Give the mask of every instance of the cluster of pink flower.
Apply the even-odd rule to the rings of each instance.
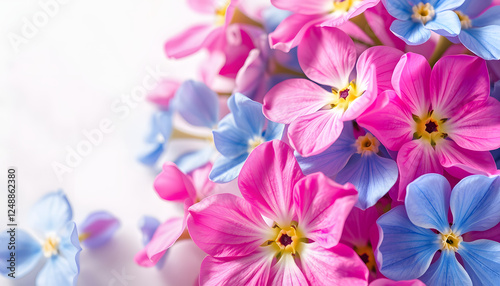
[[[197,12],[213,14],[214,22],[194,26],[166,42],[165,51],[169,58],[183,58],[204,49],[208,57],[200,67],[200,80],[165,79],[149,97],[158,106],[147,141],[152,147],[140,160],[146,164],[163,167],[153,186],[163,200],[184,203],[184,216],[161,222],[147,216],[141,225],[146,247],[134,258],[139,265],[147,267],[158,265],[170,247],[179,239],[190,239],[208,255],[202,263],[198,281],[202,285],[470,285],[496,285],[500,279],[500,183],[496,161],[500,146],[500,88],[495,88],[500,77],[498,39],[500,24],[494,16],[498,7],[490,1],[452,0],[274,0],[261,6],[252,1],[187,0],[189,6]],[[164,162],[164,151],[172,141],[186,138],[206,143],[200,149],[178,155],[174,162]],[[208,136],[179,129],[179,122],[213,132]],[[231,194],[221,185],[237,178],[238,182]]]

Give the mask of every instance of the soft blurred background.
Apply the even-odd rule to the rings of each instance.
[[[137,228],[138,220],[144,215],[150,215],[162,220],[182,213],[181,208],[160,200],[151,186],[156,173],[137,162],[137,158],[143,150],[142,142],[146,133],[153,106],[144,100],[132,100],[127,116],[113,111],[111,106],[122,105],[134,89],[142,86],[144,80],[159,71],[165,76],[181,79],[196,78],[196,65],[204,56],[203,52],[184,60],[168,60],[162,51],[165,40],[191,24],[203,21],[203,17],[188,9],[185,1],[163,0],[83,0],[1,0],[0,6],[0,135],[1,185],[6,186],[7,167],[16,166],[18,175],[18,219],[21,227],[31,205],[45,193],[59,189],[64,189],[73,207],[74,219],[78,224],[89,212],[106,209],[120,219],[121,227],[111,242],[99,249],[83,250],[80,257],[81,270],[78,285],[192,285],[204,254],[190,242],[180,242],[172,248],[163,268],[142,268],[133,263],[133,255],[142,248],[140,233]],[[58,176],[54,170],[54,162],[65,164],[68,148],[75,150],[80,143],[86,140],[84,132],[98,128],[102,120],[112,121],[113,131],[104,135],[100,144],[94,146],[70,172]],[[0,277],[0,285],[33,285],[37,270],[16,281]],[[0,229],[5,228],[7,216],[5,195],[1,195],[0,214]],[[170,147],[174,151],[187,145],[180,142]]]

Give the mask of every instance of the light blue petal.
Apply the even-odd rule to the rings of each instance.
[[[156,230],[160,224],[160,223],[156,218],[149,216],[143,216],[139,222],[139,228],[142,234],[143,245],[145,245],[150,242]]]
[[[249,153],[245,153],[238,157],[230,159],[222,156],[218,158],[215,162],[209,175],[209,179],[214,182],[219,183],[226,183],[231,181],[238,177],[239,174],[244,163],[248,157]]]
[[[269,120],[265,131],[264,132],[264,140],[266,141],[270,141],[276,139],[281,140],[282,138],[285,125],[280,123],[276,123]]]
[[[419,45],[424,43],[428,41],[431,35],[431,32],[425,28],[423,24],[418,22],[408,21],[395,20],[391,25],[390,30],[398,37],[410,45]]]
[[[450,202],[451,187],[448,181],[444,176],[437,174],[425,174],[414,181],[407,186],[407,191],[405,201],[405,206],[409,217],[413,224],[423,228],[432,229],[436,229],[443,233],[447,233],[449,230],[448,214]]]
[[[235,125],[233,114],[227,114],[221,121],[219,125],[218,129],[213,131],[213,136],[215,145],[217,150],[224,156],[230,158],[235,158],[240,156],[243,154],[248,152],[249,146],[249,140],[254,137],[249,133],[244,131]]]
[[[47,262],[36,278],[36,282],[37,286],[49,286],[58,285],[56,286],[76,285],[79,272],[79,254],[81,250],[79,245],[78,234],[76,229],[76,225],[72,222],[68,223],[60,234],[60,243],[58,249],[59,253],[49,258]]]
[[[207,86],[204,83],[191,80],[187,80],[178,88],[172,103],[174,109],[179,112],[182,117],[190,124],[197,126],[212,128],[217,124],[219,113],[219,103],[217,94]]]
[[[252,135],[257,136],[262,136],[263,129],[266,122],[266,119],[262,112],[262,104],[259,103],[252,100],[240,93],[236,93],[228,99],[228,106],[233,116],[236,126],[240,129]]]
[[[191,152],[184,154],[175,160],[174,162],[181,171],[185,173],[188,173],[208,163],[215,151],[213,147],[209,146],[202,149]]]
[[[471,242],[461,242],[458,252],[463,260],[465,268],[471,279],[474,285],[495,285],[499,283],[500,279],[500,243],[494,241],[481,239]]]
[[[492,25],[500,25],[500,17],[497,16],[500,14],[500,6],[494,6],[490,8],[485,12],[475,19],[472,19],[472,23],[471,23],[473,27],[480,27]]]
[[[29,220],[31,227],[42,235],[44,235],[49,232],[57,232],[67,224],[72,218],[72,208],[65,194],[61,191],[58,191],[47,194],[37,201],[32,207],[30,211]]]
[[[115,216],[110,213],[106,211],[97,211],[88,215],[86,219],[80,224],[78,229],[81,234],[86,234],[88,237],[82,241],[82,244],[89,248],[95,248],[100,247],[107,243],[113,236],[120,226],[120,222]]]
[[[435,18],[425,24],[425,28],[433,31],[440,35],[447,37],[451,37],[459,35],[461,30],[461,24],[459,19],[456,13],[452,11],[444,11],[436,14]]]
[[[334,176],[343,169],[351,157],[357,150],[354,145],[355,141],[353,131],[352,122],[345,122],[343,131],[339,137],[330,147],[320,154],[308,157],[303,157],[295,151],[296,158],[304,174],[308,175],[313,173],[320,172],[324,173],[327,177],[332,177]]]
[[[452,230],[457,234],[462,234],[471,231],[481,231],[488,230],[500,222],[500,177],[488,177],[480,175],[474,175],[462,179],[453,189],[450,200],[450,206],[453,216],[453,220]]]
[[[500,80],[496,82],[495,82],[494,86],[491,92],[491,96],[498,100],[500,100]]]
[[[164,151],[164,144],[155,144],[157,145],[152,145],[150,150],[144,154],[139,157],[138,160],[143,164],[150,166],[154,166],[163,153]]]
[[[381,241],[378,250],[378,259],[381,273],[387,277],[394,280],[408,280],[415,279],[421,276],[428,268],[436,251],[440,248],[440,243],[438,235],[428,229],[421,228],[412,224],[407,215],[404,206],[398,206],[380,217],[377,221],[380,232]]]
[[[428,270],[422,277],[418,278],[428,286],[452,286],[461,285],[465,286],[472,285],[471,279],[467,273],[457,260],[454,251],[450,250],[443,250],[440,257],[434,264],[430,266]]]
[[[42,256],[42,251],[40,243],[27,232],[18,228],[15,231],[15,245],[9,245],[12,232],[7,232],[11,229],[3,230],[0,234],[0,274],[7,277],[11,270],[15,271],[14,277],[19,278],[24,276],[30,272],[37,264]],[[9,269],[11,262],[6,260],[12,260],[10,254],[11,252],[15,253],[15,269]]]
[[[262,12],[263,22],[266,32],[269,33],[273,32],[280,23],[286,18],[292,14],[292,12],[286,10],[282,10],[277,8],[273,6],[269,6],[269,7],[263,10]]]
[[[434,8],[436,13],[437,13],[448,10],[453,10],[460,6],[464,3],[464,0],[430,0],[428,1]]]
[[[485,26],[485,27],[465,29],[459,34],[459,38],[462,44],[468,49],[477,55],[486,60],[495,60],[500,59],[500,26]]]
[[[374,205],[379,199],[385,195],[396,182],[398,177],[398,170],[396,162],[390,159],[381,157],[375,154],[361,155],[356,153],[351,158],[345,167],[340,171],[336,177],[336,181],[341,184],[344,184],[348,182],[352,183],[358,191],[359,197],[356,206],[364,210]]]
[[[413,4],[408,2],[410,1],[402,0],[382,0],[382,2],[385,7],[389,13],[390,14],[397,19],[402,20],[408,20],[410,19],[412,14],[413,14],[412,10]]]
[[[456,10],[460,11],[472,19],[475,18],[487,8],[491,5],[492,1],[493,0],[483,0],[479,1],[475,0],[466,0],[461,6],[456,9]]]
[[[152,119],[153,123],[153,128],[157,130],[158,133],[162,136],[161,141],[158,141],[158,136],[156,136],[156,141],[152,141],[155,142],[160,142],[165,143],[170,138],[172,131],[173,127],[172,126],[172,112],[168,111],[160,111],[162,112],[157,112],[154,114]],[[149,138],[152,139],[154,138]]]

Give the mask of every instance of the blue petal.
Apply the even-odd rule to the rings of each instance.
[[[10,262],[6,260],[11,259],[10,252],[15,253],[15,278],[19,278],[22,277],[31,271],[37,264],[42,256],[42,251],[40,243],[27,232],[21,229],[15,229],[15,249],[8,249],[11,236],[7,229],[0,233],[0,274],[7,277],[7,276],[11,271],[7,268],[11,267]],[[9,246],[12,248],[12,245]]]
[[[485,27],[465,29],[459,34],[459,38],[462,44],[468,49],[477,55],[486,60],[495,60],[500,59],[500,26],[485,26]]]
[[[178,158],[174,162],[181,171],[185,173],[188,173],[204,165],[209,162],[211,158],[215,151],[213,147],[205,147],[205,148],[184,154]]]
[[[78,229],[81,234],[86,234],[88,237],[81,242],[88,248],[96,248],[101,246],[107,243],[113,236],[116,231],[119,227],[120,223],[118,219],[110,213],[106,211],[96,211],[87,216],[87,217],[80,225]]]
[[[141,231],[143,238],[143,245],[145,245],[150,242],[156,230],[160,224],[160,223],[156,218],[149,216],[143,216],[139,222],[139,227]]]
[[[436,14],[437,13],[448,10],[453,10],[462,5],[464,1],[465,0],[430,0],[426,2],[432,3],[431,4],[435,10]],[[421,2],[423,1],[418,1]]]
[[[408,185],[405,201],[405,206],[410,220],[416,225],[423,228],[436,229],[443,233],[449,232],[448,214],[450,199],[451,187],[447,179],[441,175],[437,174],[427,174],[418,178]]]
[[[500,80],[496,82],[495,83],[491,93],[491,96],[498,100],[500,100]],[[496,156],[495,158],[497,158]]]
[[[217,183],[226,183],[231,181],[235,179],[239,174],[244,163],[248,157],[248,152],[238,157],[230,159],[222,156],[218,158],[215,162],[209,175],[209,179]]]
[[[358,190],[359,196],[356,206],[364,210],[374,205],[379,199],[385,195],[396,182],[398,177],[398,170],[396,162],[393,160],[381,157],[375,154],[364,155],[354,154],[345,167],[345,168],[340,171],[336,177],[336,181],[341,184],[349,182],[353,184],[356,188]]]
[[[435,18],[425,24],[425,28],[433,31],[440,35],[447,37],[451,37],[459,35],[461,28],[461,24],[459,19],[456,13],[452,11],[444,11],[436,14]]]
[[[379,227],[381,240],[378,250],[378,259],[381,273],[387,277],[394,280],[409,280],[418,278],[427,270],[435,253],[441,247],[438,235],[430,230],[418,227],[411,223],[406,213],[404,206],[398,206],[380,217],[377,221]]]
[[[270,141],[276,139],[281,140],[282,138],[285,125],[280,123],[276,123],[269,120],[265,131],[264,132],[264,140],[266,141]]]
[[[65,194],[61,191],[57,191],[48,194],[44,196],[33,205],[30,211],[29,222],[32,228],[41,234],[45,234],[51,232],[57,232],[67,224],[72,218],[72,208]]]
[[[228,106],[234,119],[235,124],[239,129],[248,133],[255,136],[261,136],[266,120],[262,112],[262,104],[259,103],[252,100],[240,93],[236,93],[228,99]]]
[[[273,32],[280,23],[286,18],[292,14],[292,12],[284,10],[279,9],[273,6],[270,6],[262,11],[263,22],[266,32],[269,33]]]
[[[152,119],[152,131],[153,131],[148,139],[149,142],[159,142],[166,143],[170,137],[173,129],[172,124],[172,112],[168,111],[160,111],[162,112],[157,112],[153,114]],[[159,133],[163,138],[157,138]],[[152,133],[155,132],[156,134]]]
[[[500,19],[498,16],[500,12],[500,6],[493,6],[485,12],[475,19],[472,19],[472,23],[471,23],[473,27],[480,27],[492,25],[500,25]]]
[[[471,242],[461,242],[458,251],[463,260],[465,268],[471,279],[474,285],[497,285],[500,280],[500,243],[494,241],[481,239]]]
[[[470,18],[475,18],[487,8],[491,5],[492,1],[493,0],[484,0],[480,1],[474,0],[466,0],[461,6],[456,9],[456,10],[460,11],[466,15]]]
[[[496,163],[497,169],[500,169],[500,148],[495,150],[490,151],[492,155],[493,156]]]
[[[76,225],[72,222],[68,223],[60,234],[60,243],[58,248],[59,254],[51,257],[37,276],[36,283],[39,286],[49,286],[56,285],[60,286],[71,285],[76,285],[79,272],[79,254],[81,250],[79,243]]]
[[[320,172],[324,173],[327,177],[332,177],[334,176],[343,169],[353,154],[356,153],[357,148],[353,145],[355,142],[352,124],[351,122],[345,122],[343,131],[339,137],[330,147],[320,154],[308,157],[303,157],[295,151],[295,155],[300,166],[304,174],[308,175],[313,173]]]
[[[234,119],[233,114],[227,114],[221,121],[219,125],[218,129],[213,131],[213,136],[215,145],[217,150],[224,156],[230,158],[235,158],[240,156],[243,154],[248,152],[249,146],[249,140],[253,138],[253,136],[247,132],[244,131],[237,126]]]
[[[439,286],[472,285],[471,279],[467,273],[457,260],[454,251],[448,250],[443,250],[440,257],[434,264],[430,266],[428,271],[421,277],[419,279],[427,285],[430,286]]]
[[[462,179],[453,189],[450,200],[450,207],[453,215],[454,223],[451,229],[457,234],[462,234],[471,231],[482,231],[490,229],[500,221],[500,177],[488,177],[480,175],[474,175]]]
[[[172,103],[174,109],[179,112],[182,117],[190,124],[197,126],[212,128],[217,124],[219,113],[219,103],[217,94],[207,86],[204,83],[191,80],[187,80],[178,89]]]
[[[402,20],[410,20],[412,13],[413,15],[412,8],[414,5],[413,3],[409,3],[409,1],[403,0],[382,0],[383,3],[385,7],[389,13],[390,14],[397,19]]]
[[[152,146],[151,150],[140,156],[138,160],[143,164],[150,166],[154,166],[163,153],[164,151],[164,144],[160,143]]]
[[[410,45],[419,45],[425,43],[430,38],[431,34],[429,30],[425,28],[423,24],[418,22],[408,21],[395,20],[391,25],[390,30],[398,37]]]

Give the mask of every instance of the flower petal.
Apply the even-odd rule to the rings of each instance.
[[[190,178],[181,171],[173,162],[168,162],[164,164],[162,171],[156,178],[154,182],[154,187],[158,195],[163,199],[169,201],[175,201],[182,202],[187,199],[191,199],[194,201],[196,198],[196,191]]]
[[[213,163],[209,162],[204,165],[188,173],[188,176],[192,178],[192,181],[195,188],[198,199],[202,199],[212,194],[214,189],[217,185],[217,184],[209,180],[209,174],[212,169],[212,164]]]
[[[207,147],[191,152],[186,153],[178,157],[174,162],[181,171],[185,173],[188,173],[196,169],[201,167],[209,162],[211,158],[215,151],[212,146],[207,146]]]
[[[394,20],[389,29],[399,38],[404,41],[409,45],[418,45],[422,44],[426,42],[430,39],[431,33],[428,29],[426,29],[422,23],[418,22],[408,21]]]
[[[373,286],[425,286],[425,284],[419,280],[415,279],[413,280],[399,281],[395,281],[388,279],[384,278],[380,278],[375,280],[368,285]]]
[[[97,211],[88,215],[86,219],[79,225],[79,231],[81,235],[85,235],[86,237],[82,242],[83,245],[90,248],[96,248],[101,246],[107,243],[113,236],[116,231],[120,225],[120,221],[114,216],[110,213],[106,211]]]
[[[357,200],[357,192],[353,185],[349,184],[341,185],[330,179],[320,172],[307,176],[298,182],[295,186],[295,202],[297,206],[297,214],[299,227],[304,232],[306,236],[325,248],[329,248],[337,245],[340,239],[346,218]]]
[[[244,198],[259,210],[261,214],[278,222],[285,222],[289,223],[294,212],[293,189],[295,185],[300,179],[304,177],[290,147],[283,142],[278,140],[273,140],[259,145],[249,156],[240,173],[239,178],[238,185]]]
[[[496,285],[500,279],[500,243],[484,239],[482,240],[478,240],[471,242],[461,242],[458,252],[462,258],[464,263],[464,266],[474,285]]]
[[[394,280],[406,280],[415,279],[421,276],[428,268],[436,251],[441,247],[439,240],[438,235],[431,231],[414,225],[408,217],[404,206],[397,206],[379,218],[377,222],[379,229],[380,238],[378,248],[377,259],[381,273],[387,277]]]
[[[496,60],[500,59],[500,47],[499,49],[500,37],[498,33],[498,23],[497,25],[493,25],[467,29],[463,29],[459,36],[459,40],[464,46],[475,54],[482,58],[486,60]],[[494,15],[498,21],[498,11]]]
[[[276,264],[272,266],[271,270],[270,285],[280,285],[301,286],[305,286],[309,285],[304,275],[295,262],[293,256],[289,254],[285,254]]]
[[[356,63],[356,53],[354,43],[347,34],[338,28],[324,27],[313,27],[308,31],[304,37],[304,41],[298,46],[298,57],[300,65],[307,77],[316,82],[336,88],[340,90],[348,86],[349,82],[349,77]]]
[[[454,188],[450,200],[450,206],[453,217],[453,223],[452,230],[461,234],[471,231],[483,231],[493,227],[500,222],[500,177],[489,177],[478,175],[474,175],[462,179]]]
[[[197,126],[206,127],[211,128],[218,123],[219,109],[219,103],[217,94],[206,85],[204,83],[191,80],[187,80],[178,89],[172,103],[174,107],[188,123]]]
[[[493,25],[500,25],[500,22],[497,16],[500,11],[500,8],[497,3],[493,6],[489,7],[488,1],[489,3],[492,0],[485,0],[471,6],[472,9],[469,8],[468,10],[477,9],[483,9],[479,11],[465,11],[468,16],[472,19],[472,27],[481,27]],[[478,18],[472,16],[473,12],[475,12],[480,15]],[[473,1],[466,1],[470,3]]]
[[[177,241],[182,234],[186,228],[187,212],[186,212],[183,217],[176,217],[169,219],[160,225],[159,225],[149,243],[145,247],[146,254],[150,261],[139,261],[136,255],[136,262],[140,265],[146,267],[150,267],[156,265],[163,256],[168,249]]]
[[[345,167],[337,174],[336,181],[341,184],[349,182],[353,184],[358,192],[359,196],[356,206],[364,210],[372,206],[389,191],[396,182],[398,177],[398,170],[396,162],[390,159],[381,157],[376,154],[368,154],[366,155],[354,154]]]
[[[236,158],[229,158],[222,156],[217,159],[214,164],[209,176],[210,180],[216,183],[226,183],[231,181],[238,177],[242,167],[248,157],[248,153],[245,153]]]
[[[11,259],[11,253],[15,254],[14,258],[15,272],[15,277],[20,278],[24,276],[34,269],[42,256],[42,247],[38,241],[27,232],[21,229],[17,229],[13,232],[8,232],[11,230],[9,229],[1,231],[0,236],[0,274],[7,277],[10,272],[11,262],[7,260]],[[9,249],[9,242],[14,233],[15,237],[15,245],[16,249]]]
[[[412,223],[419,227],[430,229],[436,229],[442,233],[447,233],[449,229],[448,216],[451,187],[448,181],[444,176],[437,174],[424,174],[408,185],[405,201],[405,207],[409,218]]]
[[[356,286],[367,285],[368,275],[368,269],[355,252],[350,248],[341,244],[329,249],[325,249],[316,243],[305,244],[301,256],[301,268],[304,274],[311,285],[351,285]]]
[[[254,252],[260,245],[266,241],[266,232],[271,229],[264,221],[261,215],[255,208],[242,198],[229,194],[217,194],[206,198],[189,208],[190,217],[188,221],[188,227],[190,235],[197,246],[210,255],[217,257],[245,256]]]
[[[287,124],[289,124],[297,118],[301,116],[316,112],[330,102],[332,97],[332,93],[327,91],[318,85],[306,79],[289,79],[277,84],[265,95],[263,108],[263,112],[266,117],[272,121]]]
[[[454,11],[446,10],[448,11],[437,12],[433,20],[430,21],[425,24],[425,28],[433,31],[440,35],[447,37],[451,37],[456,36],[461,32],[461,26],[460,21],[457,15]]]
[[[263,129],[266,122],[266,119],[262,113],[262,104],[259,103],[252,100],[240,93],[236,93],[228,99],[228,105],[231,112],[233,114],[236,125],[241,129],[251,134],[259,136],[262,134]]]
[[[168,57],[177,59],[185,57],[190,55],[196,52],[205,47],[207,47],[212,43],[214,39],[216,34],[219,35],[222,29],[210,24],[201,24],[193,26],[177,35],[171,38],[165,43],[164,48],[165,52]]]
[[[235,121],[234,115],[232,113],[227,115],[221,120],[219,125],[217,129],[213,131],[214,144],[215,144],[217,150],[224,156],[228,158],[236,158],[248,152],[249,146],[249,142],[252,138],[252,134],[248,132],[250,130],[245,130],[238,127]]]
[[[353,120],[357,118],[361,115],[376,101],[378,93],[377,81],[376,76],[376,65],[371,65],[369,69],[366,73],[366,82],[359,81],[359,89],[364,92],[360,96],[350,103],[347,109],[342,115],[342,121]],[[355,87],[358,88],[358,83]]]
[[[464,13],[469,16],[469,18],[473,19],[486,10],[492,4],[492,0],[486,0],[478,2],[478,1],[469,0],[465,0],[463,4],[459,7],[456,10],[460,11]]]
[[[411,5],[409,5],[409,2],[404,0],[381,0],[384,6],[391,15],[396,18],[400,20],[409,20],[412,14],[413,14]]]
[[[50,193],[45,195],[34,204],[30,210],[28,222],[33,229],[44,235],[49,232],[53,232],[57,233],[61,229],[66,226],[67,223],[72,220],[72,208],[65,194],[61,190],[59,191]]]
[[[333,2],[328,0],[295,0],[271,0],[271,4],[279,9],[291,11],[295,13],[310,15],[325,13],[333,10],[334,8]]]
[[[291,144],[297,152],[304,156],[309,156],[316,155],[322,152],[335,142],[342,132],[343,126],[343,122],[341,119],[342,114],[337,109],[333,109],[329,110],[321,110],[312,114],[301,116],[291,123],[288,130],[288,135]]]
[[[458,261],[455,256],[455,252],[450,250],[443,250],[438,260],[434,264],[430,266],[428,270],[424,275],[419,278],[422,281],[427,285],[433,286],[434,285],[457,285],[472,286],[471,280],[469,276],[462,266]]]

